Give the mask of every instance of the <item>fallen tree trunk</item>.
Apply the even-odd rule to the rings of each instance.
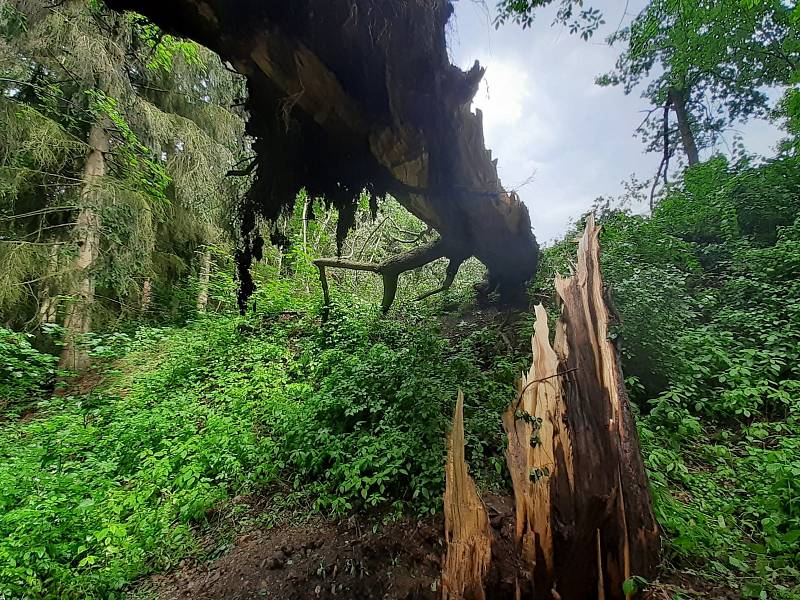
[[[312,197],[320,195],[340,209],[338,236],[340,242],[352,224],[356,197],[366,188],[376,197],[392,193],[407,209],[440,234],[443,255],[458,262],[474,255],[488,267],[488,288],[511,296],[521,294],[537,268],[538,252],[527,209],[514,193],[506,194],[498,178],[495,164],[484,144],[481,114],[470,112],[470,105],[484,71],[477,63],[466,73],[449,63],[444,27],[453,9],[448,0],[412,0],[401,2],[374,0],[272,0],[266,3],[249,0],[106,0],[111,7],[138,11],[168,30],[193,39],[213,49],[248,79],[250,120],[247,131],[255,137],[255,164],[241,172],[255,172],[256,179],[242,215],[243,247],[237,255],[244,296],[253,288],[247,269],[262,243],[256,229],[259,219],[271,221],[291,206],[298,190],[304,186]]]
[[[517,581],[517,597],[541,600],[626,599],[633,594],[624,592],[624,583],[635,575],[651,579],[659,559],[659,534],[634,420],[631,414],[615,346],[609,338],[609,312],[605,302],[599,264],[599,229],[590,217],[579,246],[577,268],[572,278],[556,278],[556,289],[562,301],[562,312],[556,324],[555,341],[551,347],[547,315],[542,305],[536,307],[532,367],[520,383],[520,392],[502,417],[508,437],[507,462],[512,479],[515,499],[515,538],[522,565]]]

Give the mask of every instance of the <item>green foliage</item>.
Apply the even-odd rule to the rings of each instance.
[[[583,0],[560,0],[553,22],[568,26],[570,33],[580,35],[582,39],[588,40],[605,21],[602,14],[598,9],[584,6]],[[536,11],[552,4],[554,0],[497,0],[497,14],[494,22],[496,28],[509,21],[513,22],[525,28],[530,27],[533,23]]]
[[[150,58],[147,64],[148,69],[161,70],[168,72],[175,67],[175,56],[180,56],[187,64],[201,64],[200,48],[196,43],[174,37],[164,33],[156,26],[140,15],[130,12],[129,17],[135,28],[136,36],[141,43],[150,49]]]
[[[699,148],[715,146],[722,132],[736,122],[755,116],[766,117],[770,101],[763,88],[770,86],[786,87],[794,82],[800,49],[800,37],[789,6],[779,0],[744,2],[740,0],[685,1],[651,0],[628,26],[614,32],[609,38],[610,45],[621,43],[623,47],[614,71],[598,78],[599,85],[621,85],[626,94],[639,87],[653,108],[645,122],[637,130],[650,150],[662,150],[662,111],[656,110],[666,104],[670,89],[685,96],[690,128]],[[669,134],[671,148],[679,147],[678,127],[669,126]]]
[[[121,598],[128,583],[149,572],[169,568],[188,554],[199,553],[198,536],[212,515],[238,496],[258,494],[338,517],[360,511],[378,519],[405,511],[428,515],[437,511],[443,489],[444,438],[458,388],[465,392],[467,459],[481,488],[507,492],[499,414],[515,395],[514,380],[531,359],[494,323],[493,312],[475,308],[471,286],[484,274],[475,260],[465,263],[452,290],[419,303],[410,300],[441,282],[441,261],[403,275],[397,302],[388,317],[377,313],[381,281],[370,272],[328,272],[333,302],[327,322],[320,321],[321,300],[313,258],[336,254],[337,211],[301,191],[293,213],[259,225],[261,235],[286,240],[280,247],[267,246],[253,274],[259,285],[247,317],[234,317],[236,284],[226,233],[239,188],[224,173],[249,152],[241,114],[228,108],[246,92],[214,56],[192,43],[169,37],[140,17],[110,13],[98,2],[70,4],[28,14],[0,0],[0,201],[0,301],[4,322],[26,327],[42,317],[38,309],[64,292],[74,250],[66,241],[80,202],[88,127],[102,121],[110,141],[107,175],[95,183],[102,252],[91,270],[98,297],[93,332],[83,337],[99,367],[87,379],[65,383],[65,396],[53,396],[56,358],[32,346],[32,337],[0,328],[0,596],[8,598]],[[691,168],[663,194],[649,217],[599,202],[603,270],[619,318],[609,335],[619,340],[670,568],[721,581],[748,597],[799,598],[800,491],[800,165],[796,156],[800,98],[792,88],[778,107],[790,135],[779,157],[761,163],[717,157]],[[733,120],[767,113],[763,85],[796,85],[798,8],[774,0],[654,1],[613,39],[627,45],[615,72],[600,81],[632,89],[650,77],[644,95],[661,107],[670,88],[683,89],[702,147]],[[373,216],[364,197],[341,254],[349,259],[380,262],[436,235],[389,198]],[[545,252],[533,290],[533,301],[552,302],[552,277],[569,271],[579,225]],[[576,0],[560,0],[554,19],[587,39],[603,22],[600,13]],[[534,10],[554,2],[502,0],[498,20],[531,25]],[[634,576],[623,583],[626,592],[638,592],[650,584]],[[198,275],[207,253],[212,257],[208,286]],[[531,331],[528,315],[515,325],[525,340]],[[199,292],[209,295],[204,315],[197,312]],[[699,110],[705,96],[717,103],[709,113]],[[638,201],[641,183],[632,181],[628,194]]]
[[[0,327],[0,413],[6,414],[12,410],[15,404],[35,401],[51,390],[56,376],[56,357],[36,350],[30,343],[29,335],[14,332]]]
[[[633,216],[617,209],[602,212],[602,266],[620,321],[612,336],[619,337],[629,392],[643,414],[639,422],[645,460],[655,495],[657,516],[666,536],[669,561],[679,570],[693,569],[740,589],[744,597],[797,598],[800,591],[791,585],[800,575],[797,547],[800,531],[797,475],[800,471],[800,372],[797,361],[800,333],[800,185],[796,158],[778,158],[756,166],[746,161],[733,165],[718,157],[688,170],[681,182],[670,190],[650,217]],[[552,272],[564,271],[571,241],[548,248],[543,264]],[[540,296],[549,289],[541,279],[536,286]]]
[[[94,356],[119,357],[108,383],[86,394],[41,401],[33,421],[4,424],[0,434],[0,590],[7,597],[119,598],[126,583],[150,570],[167,568],[196,547],[192,525],[202,523],[208,510],[231,498],[283,481],[316,510],[337,515],[357,510],[433,512],[442,500],[445,433],[459,386],[466,392],[469,453],[479,479],[487,485],[503,485],[497,471],[503,438],[497,414],[513,394],[513,379],[520,367],[499,352],[502,341],[488,330],[464,331],[454,350],[431,323],[430,313],[402,306],[393,320],[382,317],[372,301],[349,297],[348,304],[333,307],[330,320],[320,327],[318,295],[307,295],[290,279],[263,281],[255,299],[259,311],[244,318],[218,316],[203,318],[180,330],[141,328],[134,335],[92,336]]]
[[[66,3],[45,11],[29,3],[0,2],[0,26],[5,34],[0,47],[0,308],[5,324],[32,329],[40,325],[39,307],[45,299],[74,295],[76,245],[72,230],[89,196],[96,216],[100,248],[90,271],[97,292],[91,315],[97,327],[131,315],[145,295],[144,289],[187,288],[198,246],[225,243],[226,218],[242,185],[224,177],[244,147],[244,115],[229,106],[245,94],[242,82],[223,67],[219,58],[195,44],[170,37],[139,16],[112,12],[99,2]],[[104,176],[91,182],[84,181],[88,131],[99,126],[108,149],[103,158]],[[67,302],[58,302],[58,317],[62,317]]]
[[[123,172],[132,176],[135,186],[154,198],[163,202],[167,201],[165,193],[170,180],[163,166],[153,159],[151,149],[147,148],[139,139],[120,112],[117,101],[100,90],[86,90],[89,101],[90,109],[98,123],[106,119],[111,123],[121,137],[121,141],[116,148],[118,159],[123,165]]]
[[[129,362],[122,362],[121,388],[94,391],[83,397],[67,397],[39,404],[40,413],[32,422],[7,425],[0,436],[0,510],[0,583],[0,592],[7,597],[120,598],[122,585],[151,568],[163,568],[194,546],[188,522],[203,518],[204,512],[225,496],[271,480],[274,466],[272,439],[254,434],[251,413],[257,409],[256,398],[247,398],[233,386],[223,392],[196,385],[199,378],[214,370],[214,348],[223,348],[226,358],[236,356],[238,336],[230,320],[210,328],[204,323],[172,337],[168,331],[143,330],[137,335]],[[152,365],[153,372],[136,371],[142,364]],[[269,346],[263,350],[268,354],[284,350]]]

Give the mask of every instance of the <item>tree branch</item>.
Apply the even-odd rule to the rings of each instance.
[[[420,301],[438,293],[448,290],[452,285],[460,267],[464,261],[463,259],[451,259],[446,270],[446,275],[444,281],[440,287],[420,295],[416,300]]]
[[[326,310],[330,302],[329,293],[325,269],[329,267],[353,270],[373,272],[381,275],[383,280],[383,297],[381,307],[384,313],[388,312],[396,296],[399,274],[420,267],[439,258],[446,256],[445,246],[440,238],[432,242],[424,244],[409,251],[389,258],[380,263],[355,261],[336,258],[321,258],[313,261],[319,270]],[[327,317],[324,312],[323,318]]]

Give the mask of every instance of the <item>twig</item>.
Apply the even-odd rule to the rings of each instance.
[[[519,393],[516,403],[515,408],[515,413],[518,409],[525,391],[531,386],[535,383],[538,383],[555,377],[560,375],[564,375],[579,370],[575,367],[562,372],[558,372],[552,375],[539,379],[533,380],[527,383],[522,389]]]

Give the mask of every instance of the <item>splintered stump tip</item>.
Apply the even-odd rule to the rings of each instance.
[[[485,600],[483,581],[490,564],[492,535],[487,511],[478,493],[473,479],[469,476],[464,453],[463,393],[459,391],[451,432],[448,439],[448,451],[446,467],[446,486],[444,498],[445,532],[447,547],[442,576],[442,590],[444,600]]]

